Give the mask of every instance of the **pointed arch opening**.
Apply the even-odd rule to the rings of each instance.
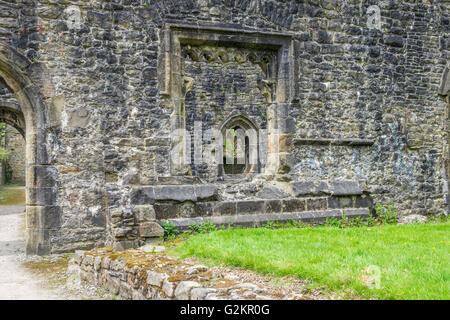
[[[259,144],[259,131],[257,126],[250,120],[242,115],[234,116],[225,121],[221,128],[222,138],[223,136],[222,160],[218,168],[218,173],[219,177],[231,175],[243,175],[251,173],[260,173]]]

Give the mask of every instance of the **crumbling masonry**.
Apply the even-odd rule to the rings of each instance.
[[[449,139],[448,61],[449,3],[444,1],[352,0],[88,0],[59,1],[37,0],[0,0],[0,120],[16,128],[26,138],[27,252],[37,254],[56,253],[109,245],[119,249],[135,247],[158,238],[162,232],[160,222],[170,220],[181,230],[193,223],[212,222],[220,225],[237,224],[248,226],[294,219],[318,221],[344,213],[349,216],[367,216],[376,204],[393,202],[402,215],[435,215],[448,213]],[[224,151],[221,133],[240,129],[255,132],[243,138],[244,164],[220,164]],[[201,161],[179,161],[187,158]]]

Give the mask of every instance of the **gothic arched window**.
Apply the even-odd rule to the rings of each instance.
[[[253,173],[259,172],[259,155],[258,132],[255,125],[249,120],[242,116],[231,117],[222,127],[223,145],[223,159],[222,164],[219,165],[219,176]]]

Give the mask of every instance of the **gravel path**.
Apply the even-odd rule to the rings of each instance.
[[[77,297],[70,297],[63,294],[59,291],[45,288],[46,279],[43,277],[37,277],[33,275],[22,266],[25,256],[24,252],[25,244],[24,238],[25,206],[0,206],[0,300],[32,300],[77,299]]]

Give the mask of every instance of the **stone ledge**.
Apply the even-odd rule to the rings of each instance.
[[[189,203],[155,203],[154,206],[156,220],[163,220],[181,218],[208,217],[213,216],[227,216],[243,214],[247,214],[252,216],[257,214],[286,213],[310,211],[322,211],[330,209],[336,209],[373,208],[373,199],[367,195],[356,196],[352,195],[346,195],[342,191],[339,196],[311,196],[303,198],[270,199],[258,200],[248,200],[205,202]]]
[[[180,202],[190,201],[194,202],[201,201],[213,201],[218,199],[218,189],[216,185],[210,184],[204,184],[200,185],[174,185],[152,186],[148,186],[133,188],[131,192],[131,201],[133,205],[141,205],[152,204],[156,202],[165,202],[169,201]]]
[[[293,139],[294,145],[321,145],[344,146],[372,146],[375,142],[374,140],[370,139],[354,139],[350,138],[336,139],[316,138],[318,139],[309,138],[311,139],[305,138],[301,138],[303,139]]]
[[[313,196],[326,195],[341,196],[358,195],[362,195],[364,191],[361,185],[358,181],[346,180],[338,180],[334,181],[298,181],[290,183],[290,191],[292,195],[296,197],[305,196]]]
[[[147,253],[141,250],[128,250],[121,252],[116,252],[109,248],[90,251],[77,251],[71,259],[69,263],[68,271],[71,281],[77,283],[84,281],[96,286],[104,288],[123,299],[132,300],[238,300],[250,299],[255,300],[280,299],[295,299],[299,297],[294,294],[287,296],[271,295],[268,290],[251,283],[241,283],[210,271],[206,266],[196,265],[191,262],[177,260],[160,253]]]
[[[360,209],[339,209],[319,211],[291,212],[293,213],[272,213],[264,214],[242,215],[215,216],[211,217],[206,217],[184,218],[163,220],[159,221],[162,223],[168,221],[173,223],[178,230],[183,230],[188,228],[193,224],[212,223],[218,226],[230,226],[259,227],[269,222],[275,221],[280,222],[295,221],[299,221],[311,223],[319,223],[323,222],[328,218],[341,218],[344,213],[346,217],[351,218],[359,216],[365,218],[369,217],[370,213],[370,210],[366,208]]]

